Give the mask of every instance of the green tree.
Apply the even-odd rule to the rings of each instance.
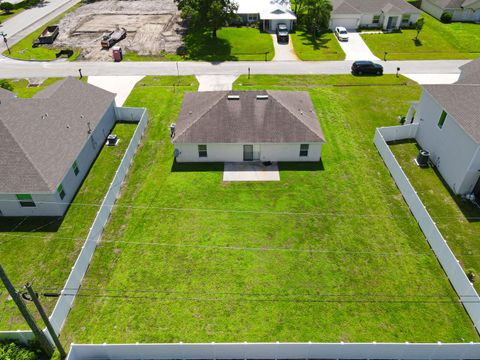
[[[1,10],[6,14],[10,14],[14,8],[14,5],[8,2],[3,2],[1,3],[0,4],[0,10]]]
[[[194,30],[207,30],[212,32],[212,37],[216,39],[217,31],[229,21],[237,17],[236,12],[239,6],[232,0],[175,0],[181,13],[183,18],[189,21],[189,27]]]
[[[422,31],[424,24],[424,18],[419,18],[416,23],[415,28],[417,32],[415,40],[417,41],[420,33]]]
[[[330,20],[330,15],[333,8],[329,0],[303,0],[304,4],[303,6],[305,13],[304,17],[307,28],[312,34],[315,40],[319,30],[328,28]]]

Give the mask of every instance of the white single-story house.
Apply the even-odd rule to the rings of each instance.
[[[421,9],[440,20],[443,13],[450,13],[452,16],[452,21],[480,22],[480,0],[422,0],[421,5]]]
[[[100,151],[117,119],[114,94],[70,77],[53,84],[29,99],[18,98],[11,92],[1,89],[0,94],[0,176],[0,216],[63,216],[94,161]]]
[[[283,23],[291,30],[296,20],[296,15],[292,12],[291,7],[290,0],[237,0],[238,8],[237,13],[244,23],[258,22],[258,21],[262,23],[264,31],[275,32],[278,24]]]
[[[430,159],[454,193],[461,195],[474,193],[480,200],[480,114],[479,110],[480,98],[480,83],[475,84],[461,81],[454,84],[446,85],[429,85],[423,86],[423,92],[419,103],[413,103],[407,116],[406,123],[412,122],[418,124],[418,128],[415,138],[419,145],[424,149],[430,152]],[[465,70],[472,69],[473,64]],[[478,70],[479,65],[477,59],[476,64]]]
[[[329,27],[332,31],[337,27],[341,26],[349,30],[356,30],[359,28],[378,28],[386,30],[393,30],[402,27],[411,26],[416,23],[421,13],[419,9],[403,0],[331,0],[333,9],[331,13],[330,25]]]
[[[181,110],[176,124],[171,128],[172,142],[175,148],[174,153],[177,162],[236,162],[259,161],[289,161],[293,162],[304,161],[315,162],[320,160],[322,145],[326,142],[308,92],[288,91],[268,91],[221,91],[190,93],[185,94]]]

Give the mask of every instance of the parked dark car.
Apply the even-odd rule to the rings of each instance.
[[[286,24],[282,23],[278,24],[277,27],[276,31],[277,37],[277,42],[280,43],[288,43],[289,41],[289,30]]]
[[[374,63],[371,61],[355,61],[352,65],[351,70],[353,75],[383,75],[383,66],[379,64]]]

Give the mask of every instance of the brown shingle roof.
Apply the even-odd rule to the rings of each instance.
[[[47,192],[54,191],[72,165],[90,136],[88,132],[88,121],[91,129],[95,129],[101,119],[114,100],[114,94],[72,78],[67,78],[52,85],[54,90],[48,88],[32,99],[24,99],[16,98],[3,100],[0,106],[0,136],[8,141],[0,141],[0,193]]]
[[[186,93],[177,123],[173,143],[278,143],[301,142],[325,142],[324,137],[310,97],[307,92],[282,91],[269,91],[229,91]],[[228,100],[229,95],[239,95],[239,100]],[[261,100],[257,99],[257,95],[268,96],[268,99]]]
[[[364,14],[379,14],[384,8],[385,11],[394,9],[406,13],[420,13],[420,10],[409,3],[403,0],[333,0],[331,1],[333,8],[332,14],[355,14],[359,13]],[[357,12],[351,12],[351,9],[355,9]]]
[[[478,143],[480,143],[480,108],[478,105],[480,102],[480,85],[450,84],[452,85],[425,85],[424,88],[449,115],[453,117],[464,130]]]

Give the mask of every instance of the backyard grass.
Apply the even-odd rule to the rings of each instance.
[[[293,89],[309,91],[327,139],[320,163],[280,163],[281,182],[222,183],[223,164],[175,164],[167,126],[176,121],[184,92],[197,90],[192,79],[183,80],[183,86],[173,88],[174,78],[146,78],[137,85],[127,101],[127,105],[148,107],[150,123],[116,207],[102,237],[62,335],[63,343],[205,342],[280,341],[378,341],[455,342],[478,341],[478,336],[372,143],[375,127],[396,124],[398,115],[406,112],[412,99],[419,98],[420,86],[402,77],[356,78],[349,76],[241,76],[233,87],[237,89]]]
[[[345,60],[345,55],[334,34],[330,32],[321,34],[315,41],[312,35],[302,30],[297,30],[296,32],[291,34],[294,49],[298,57],[302,60],[308,60],[312,61],[321,60]]]
[[[480,292],[480,246],[479,242],[480,236],[480,209],[471,203],[452,193],[442,179],[440,174],[432,168],[420,168],[414,164],[413,159],[417,156],[419,148],[415,142],[405,142],[390,145],[396,157],[439,229],[465,270],[471,269],[476,274],[475,287]]]
[[[46,27],[52,25],[56,24],[68,13],[75,10],[83,4],[80,3],[75,5],[54,19],[34,31],[17,43],[10,47],[11,53],[6,50],[2,54],[15,59],[24,60],[28,60],[47,61],[57,59],[56,54],[62,49],[58,49],[53,46],[40,46],[35,48],[32,46],[34,42]],[[73,60],[80,55],[78,49],[73,49],[73,54],[68,60]]]
[[[361,35],[364,40],[374,54],[378,57],[383,59],[384,52],[388,52],[387,60],[406,60],[457,59],[472,59],[480,56],[480,27],[478,24],[457,22],[449,24],[444,24],[426,13],[421,14],[425,19],[425,24],[419,36],[419,41],[415,40],[416,34],[416,30],[403,30],[399,33],[383,34],[365,34]]]
[[[104,147],[95,162],[64,217],[24,218],[0,218],[0,262],[18,290],[27,282],[31,282],[38,290],[40,286],[47,288],[57,288],[63,286],[83,244],[98,209],[96,205],[101,203],[134,131],[136,126],[129,124],[117,124],[113,131],[121,140],[117,147]],[[5,289],[0,288],[0,330],[28,329]],[[53,298],[42,297],[42,303],[49,313],[53,308],[57,299]],[[29,94],[21,91],[26,89],[17,84],[16,88],[23,97],[32,96],[42,88],[29,88]],[[85,206],[80,204],[90,204]]]

